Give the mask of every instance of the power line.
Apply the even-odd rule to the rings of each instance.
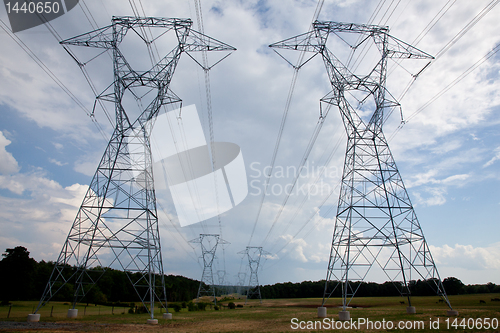
[[[448,0],[445,4],[424,28],[410,44],[417,46],[419,42],[423,39],[451,8],[457,0]],[[403,62],[403,59],[395,60],[393,59],[394,63],[400,66],[406,70],[400,63]],[[408,85],[404,92],[401,94],[404,96],[409,88],[413,83],[414,80],[411,80]],[[388,78],[394,71],[396,68],[395,66],[387,75]]]
[[[475,25],[500,2],[500,0],[493,0],[486,6],[470,21],[437,53],[435,60],[426,66],[427,68],[431,65],[447,51]],[[469,68],[437,94],[408,117],[406,121],[407,122],[412,118],[422,111],[445,93],[469,74],[496,53],[497,53],[500,44],[496,46]],[[404,124],[402,122],[390,136],[389,141],[393,139],[396,134],[400,131]],[[403,95],[404,96],[414,81],[414,78],[406,88]]]
[[[12,33],[4,21],[0,19],[1,24],[1,28],[5,31],[8,36],[12,38],[17,45],[25,52],[26,52],[35,63],[57,84],[86,114],[89,117],[101,134],[107,143],[107,139],[105,133],[101,126],[95,117],[94,113],[89,111],[85,106],[71,91],[45,64],[20,38],[16,35]]]
[[[401,101],[417,78],[424,70],[429,68],[433,64],[457,42],[500,2],[500,0],[493,0],[488,4],[477,14],[446,44],[438,51],[434,60],[430,62],[414,76],[409,82],[398,99],[398,101]],[[423,30],[415,39],[418,44],[422,39],[437,23],[451,7],[457,1],[455,0],[448,7],[448,4],[453,0],[449,0],[440,10]],[[403,116],[401,115],[402,122],[390,136],[389,140],[391,140],[396,134],[402,128],[404,124]],[[385,123],[393,113],[394,109],[393,107],[388,113],[384,122]],[[389,76],[393,71],[387,75]]]
[[[365,43],[354,64],[353,65],[357,62],[357,64],[353,71],[356,71],[365,58],[373,44],[371,44]],[[401,1],[401,0],[398,1],[387,18],[383,24],[382,21],[386,15],[387,15],[395,0],[392,0],[391,2],[380,19],[378,25],[386,25],[387,23],[394,13],[396,9],[399,5]],[[357,46],[352,49],[354,53],[357,48]],[[357,40],[361,40],[362,36],[360,36]],[[372,21],[375,19],[376,15],[375,14]],[[378,11],[382,8],[381,6]],[[348,63],[347,68],[349,65]],[[370,24],[372,23],[367,23]]]
[[[367,25],[373,24],[372,23],[376,16],[383,6],[385,4],[386,0],[380,0],[375,9],[368,20]],[[354,48],[351,48],[351,49],[350,53],[346,62],[346,67],[348,67],[349,68],[351,60],[354,55],[357,48],[358,47]],[[361,41],[363,37],[362,36],[358,36],[355,45],[358,45],[360,41]]]
[[[175,229],[176,231],[181,237],[191,248],[194,252],[194,247],[191,246],[189,242],[181,232],[178,227],[173,221],[170,217],[168,213],[161,203],[157,200],[157,204],[166,216],[170,223]],[[175,240],[188,255],[195,261],[199,263],[199,261],[190,253],[183,247],[183,243],[178,240],[177,237],[173,237]],[[165,228],[168,228],[167,224],[161,219],[162,220],[160,220]]]
[[[500,50],[500,44],[498,44],[484,56],[471,66],[465,71],[444,88],[437,94],[408,117],[407,120],[408,121],[415,117],[419,113],[431,104],[449,90],[463,79],[482,64],[489,59],[494,55]]]
[[[439,92],[428,101],[420,107],[407,118],[406,123],[412,119],[426,108],[435,101],[457,84],[482,64],[489,59],[499,51],[500,51],[500,44],[498,44],[484,56],[471,66],[465,71],[451,82]],[[389,141],[393,139],[397,133],[401,130],[402,126],[400,126],[390,135]]]
[[[93,29],[97,30],[99,27],[94,17],[88,7],[85,1],[86,0],[80,0],[79,2],[80,8],[81,6],[82,11],[91,25]],[[84,9],[83,6],[86,8],[90,16],[90,18],[89,17],[86,13]],[[90,20],[91,17],[92,21]],[[82,2],[83,4],[83,5],[82,7]],[[93,20],[93,24],[92,22]]]
[[[282,252],[291,242],[297,238],[297,237],[312,220],[315,216],[319,215],[320,219],[316,220],[313,226],[310,230],[303,238],[304,240],[314,229],[314,227],[321,221],[325,219],[318,214],[322,208],[330,198],[337,188],[340,186],[341,182],[339,181],[336,185],[325,198],[316,211],[306,220],[295,234],[277,251],[276,250],[276,255]],[[299,245],[297,244],[291,249],[288,252],[287,251],[283,257],[279,257],[272,265],[267,267],[268,268],[273,266],[277,264],[281,260],[288,256],[289,253]],[[335,206],[332,205],[325,213],[324,216],[328,216]],[[266,260],[264,263],[265,264]]]
[[[396,4],[387,18],[383,24],[382,22],[382,25],[386,25],[387,23],[394,13],[394,12],[399,5],[401,1],[402,0],[399,0],[397,4]],[[381,23],[382,21],[387,13],[388,13],[391,7],[395,0],[392,0],[391,4],[389,6],[384,14],[380,20]]]
[[[63,45],[63,49],[73,58],[78,65],[82,72],[84,76],[94,95],[102,109],[111,126],[115,126],[113,120],[102,101],[99,99],[97,99],[98,95],[97,89],[85,67],[89,62],[95,59],[99,56],[104,53],[108,53],[107,50],[94,57],[90,60],[84,63],[82,63],[74,53],[67,47]],[[44,25],[57,41],[60,43],[63,39],[49,21],[44,19],[45,23]],[[93,26],[91,21],[89,19],[89,23]],[[92,113],[94,115],[95,106]]]
[[[286,193],[285,197],[271,226],[266,236],[262,242],[261,247],[266,242],[272,232],[282,213],[291,195],[293,190],[295,187],[300,176],[300,172],[307,161],[310,154],[318,137],[323,125],[326,118],[326,115],[319,119],[317,124],[310,139],[302,158],[300,165],[296,174],[290,190]]]
[[[298,72],[301,67],[300,66],[305,56],[305,51],[300,53],[298,61],[296,66],[294,66],[294,71],[285,106],[282,117],[280,126],[271,161],[269,173],[265,177],[264,189],[259,205],[256,218],[253,226],[251,234],[249,239],[248,246],[250,246],[253,236],[255,232],[262,209],[265,198],[276,160],[276,159],[288,114],[290,107],[293,94],[298,75]],[[320,14],[324,1],[325,0],[319,0],[315,10],[311,24],[311,30],[313,25],[313,24],[318,18]]]
[[[202,60],[205,82],[205,94],[208,118],[209,126],[210,149],[212,160],[213,177],[214,177],[215,184],[217,184],[216,161],[215,141],[213,120],[212,99],[211,93],[210,74],[209,72],[210,68],[208,61],[208,56],[206,51],[202,51]],[[200,0],[194,0],[198,27],[201,33],[202,40],[205,32],[204,29],[203,16],[201,4]],[[217,218],[219,226],[219,233],[221,238],[223,238],[222,231],[222,221],[219,213],[220,209],[219,204],[219,193],[216,185],[215,192],[217,211]],[[222,243],[223,261],[223,270],[226,271],[225,253],[225,249],[224,245],[228,243]]]
[[[445,53],[473,27],[487,14],[500,2],[500,0],[493,0],[486,6],[469,22],[440,50],[437,53],[435,57],[437,59],[441,57]]]
[[[458,0],[448,0],[445,4],[438,12],[433,18],[419,34],[410,44],[416,46],[430,31],[441,19],[449,10],[455,3]]]
[[[356,59],[352,65],[354,67],[353,71],[356,71],[365,58],[371,48],[373,44],[364,43],[363,47]],[[378,14],[387,0],[384,0],[380,7],[375,9],[376,14],[371,16],[368,24],[372,24]],[[378,21],[378,25],[381,25],[384,18],[386,16],[395,0],[392,0],[388,7],[385,10],[382,16]],[[393,9],[386,21],[383,24],[385,25],[393,14],[396,9],[399,5],[401,1],[399,1]],[[352,48],[353,55],[358,46],[356,42],[356,47]],[[358,42],[364,37],[360,36],[358,39]],[[349,67],[349,61],[347,65]]]
[[[288,222],[282,234],[286,234],[289,228],[295,220],[299,215],[299,212],[302,208],[306,201],[308,201],[309,195],[310,195],[311,187],[310,187],[307,193],[304,197],[301,202],[297,207],[295,211],[292,215],[292,218]],[[326,161],[325,162],[325,166],[329,165],[330,162],[334,155],[337,151],[343,138],[341,135],[335,144],[334,144],[332,149]],[[314,182],[312,188],[314,188],[321,179],[326,171],[326,166],[317,176]],[[283,248],[287,246],[297,235],[303,228],[303,226],[296,235],[292,237],[292,238],[284,247],[275,253],[277,254],[283,250]],[[271,252],[278,243],[274,243],[273,248],[272,246],[270,250]],[[334,132],[338,132],[337,131],[340,126],[339,122],[338,125]],[[332,191],[326,197],[330,197],[333,191]],[[309,220],[304,224],[306,224],[311,220]]]

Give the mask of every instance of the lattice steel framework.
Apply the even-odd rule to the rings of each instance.
[[[321,54],[333,90],[320,101],[338,107],[347,133],[347,145],[341,187],[323,298],[323,305],[337,288],[341,288],[344,312],[360,285],[357,281],[363,281],[373,265],[379,265],[388,278],[398,289],[402,296],[406,296],[411,307],[410,290],[411,281],[419,279],[426,280],[436,293],[451,307],[413,207],[382,130],[385,111],[400,105],[385,88],[386,82],[387,62],[389,58],[406,59],[432,59],[430,55],[390,35],[387,27],[346,23],[315,21],[312,31],[270,45],[270,47],[313,53],[309,58],[302,57],[300,67],[316,55]],[[361,44],[372,40],[380,52],[380,59],[368,75],[355,75],[325,46],[329,35],[334,34],[340,38],[343,33],[360,34]],[[363,120],[358,111],[360,107],[364,107],[363,111],[371,107],[374,111],[368,121]],[[352,93],[362,96],[360,105],[354,107],[347,99]]]
[[[155,301],[160,302],[166,309],[166,299],[156,201],[153,179],[150,137],[153,121],[163,106],[181,101],[169,88],[173,75],[182,53],[205,51],[233,51],[235,48],[190,29],[193,22],[189,19],[163,18],[113,17],[111,25],[61,42],[65,45],[84,46],[110,50],[113,56],[114,84],[97,98],[115,104],[116,126],[67,237],[36,311],[46,303],[69,281],[75,284],[73,307],[87,295],[92,287],[102,276],[108,268],[114,265],[125,271],[137,294],[153,319]],[[158,38],[168,33],[174,34],[178,44],[148,71],[135,71],[128,62],[119,47],[127,33],[131,30],[139,35],[148,46],[155,41],[140,34],[145,29],[162,29]],[[136,120],[125,109],[123,99],[126,92],[136,96],[134,89],[146,88],[155,94],[150,104],[141,111]]]
[[[246,279],[246,273],[242,272],[239,272],[237,276],[236,276],[238,280],[237,287],[237,293],[241,295],[243,291],[243,289]]]
[[[258,278],[258,272],[261,256],[270,254],[268,251],[264,251],[262,247],[255,247],[247,246],[245,250],[238,252],[239,254],[243,254],[247,256],[249,265],[250,271],[249,283],[247,287],[247,294],[245,302],[246,305],[248,299],[250,299],[256,295],[262,304],[262,300]]]
[[[229,244],[229,243],[221,239],[219,234],[200,234],[199,237],[194,239],[189,242],[194,243],[198,243],[200,244],[203,262],[204,265],[202,275],[197,295],[198,301],[200,297],[207,296],[213,297],[215,305],[217,303],[214,280],[213,271],[213,262],[215,258],[217,247],[220,244]]]
[[[226,271],[224,270],[219,270],[217,271],[218,285],[221,287],[225,285],[225,281]]]

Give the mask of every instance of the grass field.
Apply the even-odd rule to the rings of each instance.
[[[128,314],[128,308],[118,307],[92,306],[79,305],[78,319],[66,319],[67,310],[70,306],[66,303],[51,302],[39,311],[41,315],[40,323],[26,324],[27,313],[31,313],[37,302],[13,302],[8,319],[9,306],[0,306],[0,331],[5,332],[23,331],[58,332],[76,331],[95,332],[282,332],[297,331],[301,322],[306,331],[331,331],[323,321],[321,329],[315,321],[321,321],[317,316],[317,306],[321,304],[321,299],[278,299],[276,300],[263,300],[263,304],[251,299],[243,308],[217,310],[195,311],[190,312],[183,308],[180,312],[173,312],[173,320],[164,320],[158,310],[155,316],[159,320],[159,325],[146,325],[148,314]],[[413,297],[412,302],[418,312],[413,315],[406,314],[406,304],[401,304],[402,298],[392,297],[355,298],[351,304],[353,308],[349,310],[355,326],[339,330],[346,332],[364,332],[368,331],[379,332],[390,331],[435,332],[447,331],[447,318],[452,332],[500,332],[499,328],[486,330],[478,328],[479,322],[484,322],[485,318],[496,319],[497,326],[500,319],[500,302],[491,299],[500,298],[500,294],[479,294],[471,295],[449,296],[454,309],[459,311],[456,328],[452,326],[455,317],[446,317],[447,306],[437,301],[439,297]],[[328,311],[328,322],[338,319],[340,299],[332,299],[327,303]],[[372,327],[356,325],[364,319],[372,321]],[[400,322],[411,329],[397,329]],[[430,320],[436,328],[439,320],[439,329],[430,329]],[[236,300],[235,304],[244,304],[244,300]],[[377,323],[383,325],[383,319],[386,324],[377,329]],[[292,325],[292,318],[297,318],[296,324]],[[389,321],[395,329],[389,330]],[[418,329],[414,329],[418,325],[425,325]]]

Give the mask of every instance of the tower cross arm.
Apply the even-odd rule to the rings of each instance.
[[[317,40],[317,32],[314,30],[308,32],[277,42],[269,45],[269,47],[279,49],[284,49],[301,51],[318,53],[324,48],[324,44]]]
[[[342,32],[347,33],[355,33],[373,37],[377,46],[381,52],[386,52],[386,57],[395,58],[430,59],[434,59],[434,57],[427,53],[418,49],[415,47],[393,36],[389,35],[389,28],[384,26],[371,25],[326,21],[322,22],[316,20],[313,24],[314,29],[320,34],[326,34]]]
[[[315,21],[313,24],[314,29],[323,31],[327,33],[345,32],[363,34],[368,35],[379,34],[388,32],[389,28],[384,26],[370,25],[360,24],[339,22],[327,21]]]
[[[119,16],[121,17],[113,17],[113,24],[125,26],[128,28],[132,28],[136,26],[153,27],[168,28],[181,27],[188,28],[192,26],[192,20],[188,18],[169,18],[147,17]]]
[[[118,35],[119,39],[114,41],[113,32],[113,24],[105,27],[101,28],[61,41],[60,44],[65,45],[70,45],[91,47],[98,48],[110,49],[121,42],[126,32],[121,29]]]
[[[190,30],[188,35],[184,43],[182,43],[182,50],[188,52],[213,51],[234,51],[237,49],[232,46],[194,30]]]
[[[189,29],[193,23],[190,19],[168,18],[138,17],[125,17],[113,17],[112,24],[62,41],[60,43],[64,45],[72,45],[110,49],[118,46],[121,42],[129,29],[134,29],[134,27],[153,27],[174,29]]]
[[[434,59],[433,56],[405,42],[404,42],[397,38],[386,33],[386,37],[379,35],[374,37],[375,43],[382,53],[385,47],[386,53],[387,58],[411,59]],[[386,45],[384,47],[384,41]]]

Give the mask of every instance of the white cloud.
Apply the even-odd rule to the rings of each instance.
[[[0,197],[0,210],[2,214],[0,221],[0,226],[3,231],[0,241],[3,247],[14,246],[22,244],[28,248],[36,260],[55,260],[83,198],[88,187],[87,185],[74,184],[67,187],[63,187],[53,180],[46,178],[42,170],[25,174],[18,174],[7,177],[0,175],[0,188],[6,188],[19,195],[25,194],[23,198]]]
[[[500,270],[500,242],[484,247],[474,247],[471,245],[463,245],[457,244],[453,247],[446,244],[440,247],[432,246],[429,247],[438,266],[449,266],[458,268],[462,268],[470,270]]]
[[[0,63],[0,104],[9,106],[15,114],[34,121],[42,130],[55,131],[62,137],[50,140],[56,150],[67,155],[51,159],[53,180],[33,163],[35,171],[17,175],[18,166],[0,156],[0,169],[7,165],[10,171],[0,177],[0,186],[23,198],[1,198],[0,209],[8,215],[1,219],[3,235],[0,244],[29,243],[31,252],[50,253],[59,251],[84,193],[85,185],[61,186],[55,170],[65,167],[61,161],[67,161],[75,171],[91,177],[105,148],[94,140],[77,146],[73,143],[91,140],[98,133],[89,119],[5,33],[0,39],[1,46]],[[241,145],[248,166],[253,161],[269,164],[293,71],[284,61],[267,48],[268,44],[307,31],[316,3],[308,1],[208,1],[202,3],[206,34],[235,46],[239,50],[211,70],[211,81],[215,139]],[[482,165],[495,162],[480,143],[486,143],[483,127],[493,117],[500,100],[498,85],[498,61],[494,57],[408,122],[390,144],[397,163],[403,169],[410,164],[419,166],[412,178],[403,176],[406,186],[416,192],[417,202],[423,205],[443,205],[454,188],[480,179],[473,171]],[[498,36],[487,32],[500,29],[497,6],[454,46],[421,75],[401,102],[406,118],[481,57],[498,42]],[[322,62],[317,56],[300,71],[276,164],[296,167],[318,118],[318,100],[331,89]],[[93,95],[78,67],[43,26],[18,35],[71,90],[89,109],[94,104]],[[291,238],[278,238],[284,234],[295,234],[309,218],[323,198],[312,196],[297,213],[301,198],[291,197],[279,221],[272,224],[284,197],[267,196],[253,239],[257,246],[274,227],[263,249],[283,244]],[[306,272],[317,262],[319,267],[328,259],[334,220],[316,217],[285,250],[292,251],[287,258],[301,264]],[[388,23],[393,35],[410,43],[443,5],[433,0],[422,0],[397,6]],[[456,3],[417,46],[433,55],[465,25],[485,4],[471,1]],[[223,237],[233,244],[226,254],[240,251],[250,236],[261,197],[249,196],[244,203],[222,218]],[[193,62],[185,56],[180,62],[172,81],[172,88],[187,104],[196,103],[207,126],[204,98],[203,72],[195,72]],[[319,20],[366,22],[378,3],[359,0],[340,0],[325,3]],[[182,249],[192,250],[169,224],[162,234],[164,247],[169,261],[168,271],[200,277],[197,264],[188,261]],[[338,111],[332,108],[311,156],[327,156],[338,137],[345,135]],[[147,16],[191,17],[197,30],[193,2],[153,1],[144,2]],[[74,10],[51,23],[64,39],[93,29],[80,11]],[[110,15],[131,15],[131,9],[120,0],[107,0],[103,11],[103,2],[87,3],[100,27],[110,23]],[[86,66],[100,93],[113,80],[111,59],[105,54]],[[220,232],[218,222],[207,222],[179,232],[188,239],[194,239],[201,232]],[[412,77],[407,73],[388,76],[388,89],[396,98]],[[335,186],[341,176],[345,145],[343,140],[331,163],[341,170],[330,179]],[[471,132],[481,134],[481,141],[469,140],[482,149],[465,150],[464,146],[470,142],[462,137]],[[385,126],[387,138],[400,122],[396,112]],[[389,19],[388,2],[374,19],[374,24]],[[85,61],[92,50],[75,47],[75,52]],[[100,110],[95,115],[109,133],[109,124]],[[335,206],[339,194],[334,194],[327,204]],[[273,272],[272,280],[282,280],[283,273]],[[9,140],[0,142],[0,155],[4,152]],[[136,60],[146,67],[149,61],[148,56]],[[31,229],[50,236],[35,238]],[[51,150],[35,141],[30,144]],[[324,267],[318,277],[324,279]],[[220,11],[209,10],[216,5]],[[296,276],[285,276],[293,281]],[[75,146],[72,152],[68,143]]]
[[[412,193],[416,199],[416,204],[421,204],[425,206],[435,206],[444,205],[446,202],[446,198],[445,196],[447,192],[445,188],[439,187],[432,187],[430,188],[425,188],[426,193],[425,197],[419,192],[416,191]]]
[[[69,164],[66,162],[64,163],[52,158],[49,158],[49,162],[59,166],[63,166]]]
[[[12,175],[8,175],[0,176],[0,188],[4,188],[10,191],[19,195],[22,195],[25,191],[29,191],[37,195],[43,196],[48,194],[55,190],[59,190],[61,187],[58,183],[45,177],[45,172],[41,170],[37,170],[29,173],[19,173]]]
[[[492,165],[495,162],[500,159],[500,147],[499,147],[495,149],[495,153],[494,157],[493,157],[487,162],[482,166],[484,167],[488,167]]]
[[[17,162],[11,153],[6,150],[6,147],[12,142],[7,139],[0,130],[0,174],[10,174],[15,173],[20,169]]]
[[[456,140],[446,140],[443,144],[435,146],[436,147],[431,148],[431,151],[436,154],[440,155],[445,154],[460,148],[462,147],[462,143],[460,140],[454,139]]]
[[[62,150],[64,147],[65,146],[61,143],[57,142],[53,142],[54,147],[58,150]]]
[[[81,155],[83,156],[78,157],[74,163],[74,168],[73,166],[74,171],[81,173],[88,176],[93,176],[96,170],[104,150],[104,146],[101,150],[101,147],[96,147],[94,151],[86,153]]]
[[[435,184],[452,185],[459,186],[463,184],[466,180],[470,178],[470,174],[460,174],[449,176],[443,179],[437,179],[434,177],[438,174],[438,170],[432,169],[424,173],[418,174],[411,177],[407,184],[407,188],[415,187],[427,184]]]
[[[278,237],[288,242],[290,242],[290,246],[288,251],[291,251],[291,257],[304,263],[308,262],[306,255],[305,256],[304,251],[307,246],[307,242],[303,239],[299,238],[294,238],[293,240],[291,235],[287,235],[283,236]]]
[[[408,179],[405,183],[407,188],[410,188],[423,185],[429,183],[431,183],[435,181],[435,177],[438,173],[437,169],[432,169],[424,173],[420,173],[415,175]]]

